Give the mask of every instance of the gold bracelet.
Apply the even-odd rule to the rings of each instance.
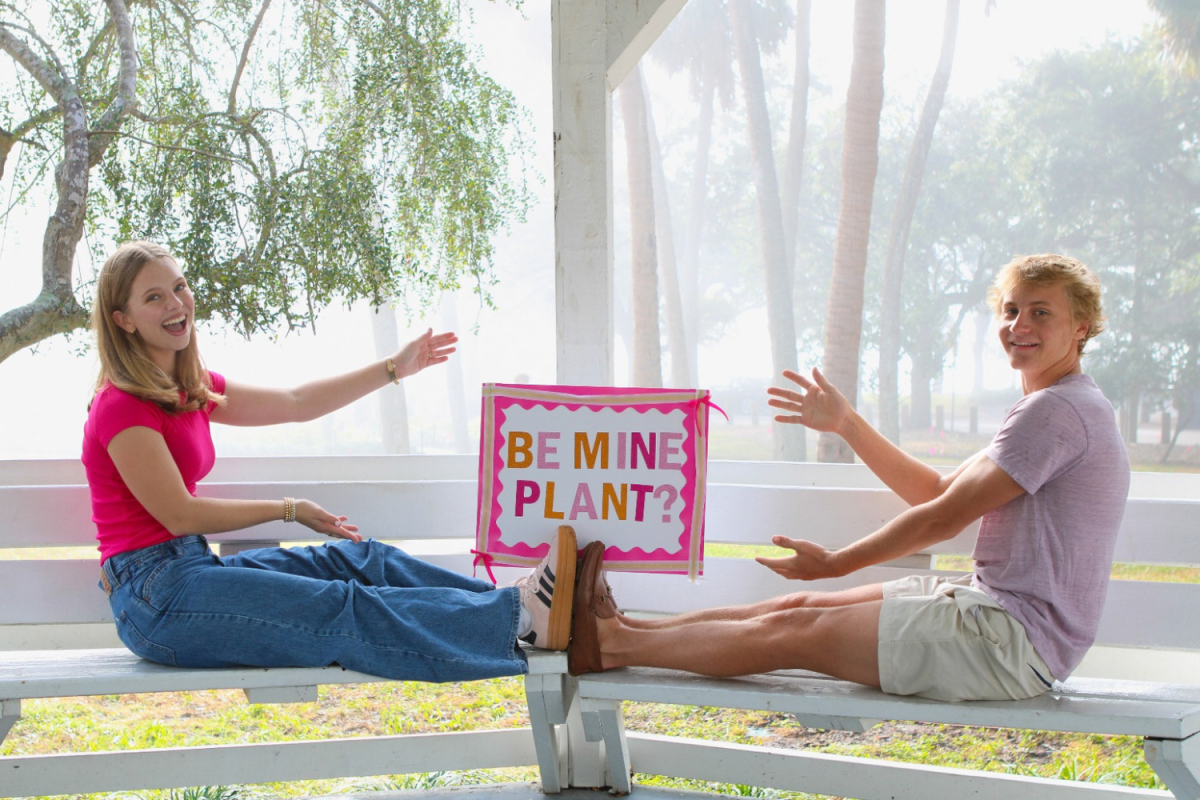
[[[385,362],[392,384],[400,384],[400,379],[397,374],[395,365],[393,359],[389,358]]]
[[[286,523],[291,523],[296,521],[296,507],[294,499],[290,497],[284,497],[284,514],[283,521]]]

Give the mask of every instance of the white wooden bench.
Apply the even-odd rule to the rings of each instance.
[[[624,732],[621,702],[633,701],[792,713],[806,727],[864,731],[883,719],[1144,737],[1144,757],[1178,800],[1200,799],[1200,584],[1113,581],[1097,644],[1074,678],[1044,696],[1023,702],[943,703],[895,696],[812,673],[796,671],[733,679],[710,679],[669,670],[628,669],[564,680],[560,695],[582,713],[582,734],[601,746],[605,783],[618,792],[631,791],[630,773],[645,773],[877,800],[901,797],[1067,798],[1080,795],[1171,796],[1164,792],[784,750]],[[768,532],[787,531],[837,547],[859,538],[903,509],[903,504],[861,466],[714,463],[710,471],[708,540],[762,544]],[[1200,566],[1200,475],[1135,474],[1116,556],[1120,562]],[[748,560],[708,559],[700,585],[667,585],[660,576],[609,574],[617,601],[626,610],[674,613],[717,604],[750,602],[800,588]],[[933,572],[932,556],[970,553],[978,526],[925,554],[840,579],[807,585],[824,590],[882,581],[908,574]],[[531,680],[554,682],[559,677],[546,674]]]
[[[376,677],[333,667],[314,669],[184,669],[159,666],[134,657],[117,640],[106,598],[97,585],[99,575],[89,501],[81,465],[67,461],[0,462],[0,549],[61,550],[62,554],[39,552],[37,560],[0,560],[0,741],[21,716],[23,701],[44,698],[241,688],[251,704],[314,701],[320,685],[382,682]],[[530,728],[445,734],[367,737],[337,740],[0,757],[0,797],[69,794],[87,792],[530,766],[538,764]],[[426,559],[465,573],[472,570],[466,542],[474,528],[476,458],[223,459],[202,491],[210,496],[243,497],[308,496],[351,516],[363,531],[378,538],[416,539],[418,547],[458,553],[432,553]],[[300,526],[263,525],[237,540],[212,536],[212,544],[241,549],[279,541],[325,541]],[[565,672],[565,655],[530,650],[530,672]],[[517,570],[496,570],[501,581],[518,574]]]
[[[998,795],[1015,789],[1043,797],[1080,793],[1158,795],[1165,793],[624,733],[620,705],[625,700],[784,711],[813,727],[857,730],[883,718],[1145,736],[1147,758],[1178,798],[1197,798],[1200,686],[1172,686],[1189,676],[1200,682],[1200,585],[1114,581],[1097,648],[1062,691],[1023,703],[942,704],[894,697],[824,677],[790,673],[717,681],[661,670],[623,670],[573,680],[561,654],[532,653],[527,688],[531,729],[0,758],[0,797],[538,765],[548,794],[566,787],[608,786],[628,792],[631,771],[859,797]],[[70,558],[0,561],[0,735],[20,718],[22,700],[33,698],[238,688],[254,703],[315,700],[318,685],[379,681],[341,668],[193,670],[160,667],[132,657],[116,640],[94,559],[69,550]],[[469,537],[474,528],[476,460],[472,457],[243,458],[222,460],[204,490],[211,497],[308,496],[351,516],[369,536],[407,541],[429,561],[470,572]],[[794,530],[836,547],[874,528],[903,507],[861,466],[712,463],[707,536],[711,542],[760,543],[774,530]],[[93,547],[87,491],[77,462],[0,462],[0,549]],[[1136,474],[1117,556],[1121,561],[1200,565],[1200,476]],[[616,598],[624,608],[657,614],[749,601],[797,588],[748,560],[709,558],[703,580],[693,585],[683,577],[613,574]],[[820,589],[882,580],[932,567],[929,555],[824,584]],[[259,527],[240,542],[214,537],[224,547],[244,547],[280,539],[303,540],[303,529],[278,524]],[[969,553],[974,531],[938,547],[937,554]],[[519,573],[500,569],[501,582]]]

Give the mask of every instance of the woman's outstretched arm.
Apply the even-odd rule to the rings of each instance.
[[[244,529],[262,523],[285,519],[285,502],[283,498],[255,500],[224,499],[195,497],[188,492],[164,438],[159,432],[142,426],[126,429],[115,435],[108,445],[108,451],[123,481],[141,505],[173,535],[213,534]],[[346,517],[333,515],[309,500],[295,499],[295,521],[319,533],[333,537],[360,541],[356,526],[346,522]]]
[[[301,422],[319,418],[387,385],[393,380],[385,359],[343,374],[311,381],[290,389],[277,389],[253,386],[227,380],[225,393],[227,403],[212,410],[211,420],[223,424],[246,426],[259,426],[290,422]],[[404,346],[391,357],[397,380],[412,375],[427,367],[445,362],[454,351],[457,338],[453,332],[436,334],[430,329]]]

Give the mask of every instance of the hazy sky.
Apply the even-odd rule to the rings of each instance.
[[[549,12],[546,0],[529,0],[521,13],[494,3],[475,3],[475,34],[493,76],[514,91],[530,112],[536,146],[528,162],[544,179],[528,221],[499,243],[497,311],[482,311],[467,293],[457,299],[460,354],[470,413],[477,413],[479,383],[486,381],[510,382],[523,375],[535,382],[554,383],[554,324]],[[950,94],[978,93],[1014,72],[1018,62],[1055,48],[1071,49],[1109,37],[1137,35],[1154,18],[1140,0],[1003,0],[985,17],[983,0],[968,0],[964,3]],[[76,458],[96,364],[90,355],[75,356],[84,339],[78,335],[72,344],[60,338],[0,362],[0,458]],[[239,380],[289,386],[375,359],[368,310],[351,311],[331,310],[320,317],[317,337],[308,333],[252,343],[219,331],[200,331],[201,346],[210,367]],[[893,0],[888,18],[885,88],[889,96],[919,99],[937,58],[944,6],[939,0]],[[369,398],[325,421],[270,430],[216,429],[218,449],[227,454],[303,444],[332,436],[347,441],[371,440],[378,428],[376,402]],[[0,230],[0,312],[31,300],[40,288],[40,241],[50,206],[46,203],[23,214],[12,214]],[[739,377],[769,378],[769,349],[761,313],[744,315],[725,343],[700,354],[704,386],[719,386]],[[814,0],[812,70],[831,87],[832,97],[843,97],[850,64],[852,2]],[[418,376],[407,383],[416,446],[446,437],[445,370]],[[429,321],[412,320],[411,330],[444,326],[436,308]],[[12,197],[11,169],[0,183],[0,196],[7,206]],[[618,382],[624,382],[625,358],[617,353]],[[82,273],[93,269],[83,249]],[[674,108],[673,116],[686,115],[687,108]]]

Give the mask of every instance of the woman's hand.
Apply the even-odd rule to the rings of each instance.
[[[393,356],[397,377],[404,378],[414,374],[429,366],[445,362],[456,349],[453,345],[458,341],[456,334],[451,332],[434,335],[432,327],[424,333],[405,345]]]
[[[804,393],[772,386],[766,390],[770,396],[769,405],[788,413],[775,415],[775,421],[788,424],[801,424],[820,432],[840,433],[847,420],[851,418],[853,410],[846,399],[821,373],[818,369],[814,367],[812,381],[791,370],[785,370],[782,375],[800,387]]]
[[[803,580],[813,580],[838,576],[833,561],[835,553],[811,541],[790,539],[783,536],[773,536],[772,541],[776,546],[793,550],[793,555],[778,558],[756,557],[757,562],[766,566],[785,578]]]
[[[295,502],[296,508],[296,521],[318,533],[335,538],[345,539],[356,542],[362,541],[362,537],[357,533],[358,527],[348,523],[346,516],[336,516],[326,511],[316,504],[310,501],[298,498]]]

